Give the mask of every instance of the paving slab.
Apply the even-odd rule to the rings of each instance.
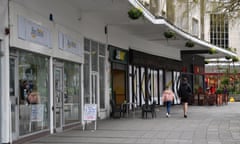
[[[131,116],[118,119],[112,119],[98,120],[97,125],[97,130],[95,131],[88,129],[84,131],[80,128],[74,128],[74,129],[50,135],[36,139],[26,143],[27,144],[240,144],[240,102],[234,102],[227,105],[219,106],[189,106],[188,118],[183,118],[182,105],[173,105],[171,111],[171,117],[167,118],[165,115],[166,111],[165,107],[161,107],[157,108],[157,117],[152,119],[153,118],[141,119],[141,112],[136,112],[134,117]]]

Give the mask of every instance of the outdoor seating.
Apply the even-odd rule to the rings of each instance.
[[[116,116],[117,118],[116,113],[119,113],[119,119],[121,117],[124,111],[121,106],[122,105],[116,105],[114,101],[115,100],[110,100],[111,109],[112,109],[111,113],[111,117],[116,118]]]
[[[136,103],[129,102],[125,102],[121,104],[121,109],[122,109],[125,114],[126,112],[126,116],[128,117],[130,112],[132,112],[134,118],[135,116],[135,107]]]
[[[152,118],[156,117],[156,113],[155,109],[156,105],[156,102],[153,102],[151,105],[145,104],[142,106],[142,118],[148,118],[147,114],[150,113],[152,116]]]
[[[207,98],[208,97],[207,101],[208,99],[208,105],[212,105],[217,104],[216,100],[217,102],[216,95],[217,94],[208,94]]]

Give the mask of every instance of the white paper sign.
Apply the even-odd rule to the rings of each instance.
[[[97,105],[95,104],[85,104],[84,113],[84,120],[88,120],[91,121],[89,120],[93,121],[96,120],[97,112]]]
[[[31,105],[31,121],[43,121],[43,113],[44,105],[40,104],[33,104],[35,105]]]

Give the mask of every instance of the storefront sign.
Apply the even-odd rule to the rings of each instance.
[[[109,45],[108,48],[109,46],[110,54],[110,60],[113,62],[125,64],[128,64],[128,51],[114,46]]]
[[[31,22],[31,21],[24,18],[20,16],[18,18],[18,38],[29,41],[45,46],[49,47],[50,49],[51,45],[51,34],[48,29],[35,23]]]
[[[119,50],[115,50],[115,59],[118,60],[124,61],[125,59],[126,52]]]
[[[80,42],[76,41],[78,40],[75,40],[69,36],[66,36],[68,35],[61,33],[63,32],[59,32],[58,40],[59,42],[58,41],[59,47],[59,49],[70,52],[71,53],[76,54],[80,56],[83,56],[83,50],[80,45]]]

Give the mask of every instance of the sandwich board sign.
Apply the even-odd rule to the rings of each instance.
[[[84,122],[83,131],[85,128],[85,121],[95,121],[95,131],[96,129],[97,112],[97,105],[95,104],[85,104],[84,109]]]

